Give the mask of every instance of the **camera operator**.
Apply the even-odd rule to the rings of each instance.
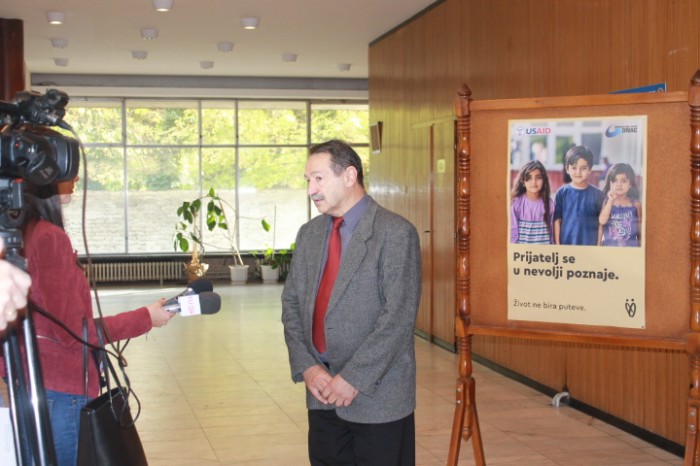
[[[88,321],[89,342],[97,344],[93,315],[90,287],[68,236],[64,231],[61,204],[70,201],[74,181],[43,186],[28,185],[25,191],[26,221],[23,227],[24,253],[32,280],[31,301],[51,314],[77,335],[83,335],[83,322]],[[97,369],[91,358],[88,364],[88,393],[85,393],[84,346],[56,324],[37,312],[33,314],[51,427],[58,466],[76,466],[80,412],[83,405],[99,393]],[[103,318],[108,341],[116,341],[143,335],[153,328],[165,325],[174,314],[163,308],[163,299],[144,307]]]
[[[29,275],[5,260],[0,259],[0,331],[5,330],[9,322],[14,321],[18,315],[18,311],[26,308],[28,290],[31,284],[31,279]],[[4,257],[4,241],[0,237],[0,257]]]

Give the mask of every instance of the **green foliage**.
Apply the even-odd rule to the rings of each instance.
[[[307,152],[306,148],[281,148],[246,148],[240,150],[239,173],[241,186],[250,187],[260,190],[279,188],[291,188],[304,189],[306,184],[303,175],[304,166],[306,162]]]
[[[289,263],[291,261],[292,253],[295,248],[295,243],[291,244],[290,249],[274,250],[274,233],[273,226],[264,217],[261,221],[261,226],[264,231],[268,233],[272,230],[273,232],[273,245],[261,251],[254,251],[253,254],[256,258],[258,266],[264,265],[273,267],[273,269],[280,268],[282,274],[286,275]]]
[[[367,111],[363,109],[329,109],[325,110],[316,110],[312,112],[312,141],[319,142],[339,137],[347,141],[354,143],[367,143],[369,135],[369,124]]]
[[[203,184],[225,189],[249,188],[259,190],[283,188],[302,189],[306,186],[302,173],[306,161],[309,129],[307,122],[308,113],[306,104],[301,102],[249,102],[241,106],[237,122],[234,103],[203,101],[201,125],[196,101],[162,101],[126,100],[126,133],[122,128],[122,100],[72,102],[65,118],[85,141],[89,168],[88,188],[109,191],[157,191],[199,189],[200,169]],[[350,142],[364,144],[368,142],[368,112],[362,105],[328,104],[315,104],[311,104],[310,127],[311,140],[315,143],[338,136]],[[237,161],[236,130],[240,135]]]
[[[204,255],[205,245],[202,239],[201,230],[199,226],[199,216],[204,201],[206,201],[205,222],[206,226],[209,231],[219,230],[227,239],[234,259],[238,264],[243,265],[243,261],[238,250],[235,232],[235,224],[230,224],[227,216],[226,207],[233,211],[235,221],[235,213],[232,206],[218,195],[212,186],[206,195],[191,201],[184,201],[181,206],[177,208],[176,212],[179,219],[176,225],[173,247],[175,251],[189,252],[191,243],[196,244]]]
[[[272,144],[279,145],[306,144],[306,110],[282,108],[265,108],[263,109],[240,109],[239,114],[239,131],[241,144],[261,144],[265,145]]]

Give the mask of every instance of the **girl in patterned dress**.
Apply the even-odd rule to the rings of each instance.
[[[537,160],[526,163],[520,170],[511,194],[512,199],[511,206],[511,243],[548,244],[553,244],[552,216],[554,209],[554,202],[550,197],[550,186],[548,176],[544,165]]]
[[[638,247],[641,243],[641,231],[642,211],[638,186],[633,168],[628,163],[619,163],[612,166],[607,173],[603,193],[604,201],[599,218],[599,245],[619,247]]]

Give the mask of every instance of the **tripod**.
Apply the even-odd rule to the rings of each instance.
[[[46,399],[37,348],[36,337],[31,313],[28,311],[18,326],[8,326],[2,340],[9,398],[11,419],[13,429],[17,466],[53,466],[57,465],[48,413]],[[0,236],[6,241],[6,260],[25,270],[24,260],[17,252],[20,248],[22,240],[19,231],[14,229],[4,230],[0,229]],[[23,337],[23,346],[17,333],[20,329]],[[24,365],[21,347],[24,346]],[[22,441],[26,442],[27,448],[23,448]]]

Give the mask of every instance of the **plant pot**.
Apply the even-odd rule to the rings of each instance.
[[[185,263],[185,269],[188,279],[188,283],[198,279],[202,278],[206,273],[210,264],[198,262],[196,263]]]
[[[248,273],[249,265],[235,265],[229,266],[230,272],[231,284],[238,285],[247,283],[248,277]]]
[[[261,271],[261,275],[263,283],[277,283],[279,279],[279,267],[273,269],[272,266],[266,265],[261,265],[260,267]]]

